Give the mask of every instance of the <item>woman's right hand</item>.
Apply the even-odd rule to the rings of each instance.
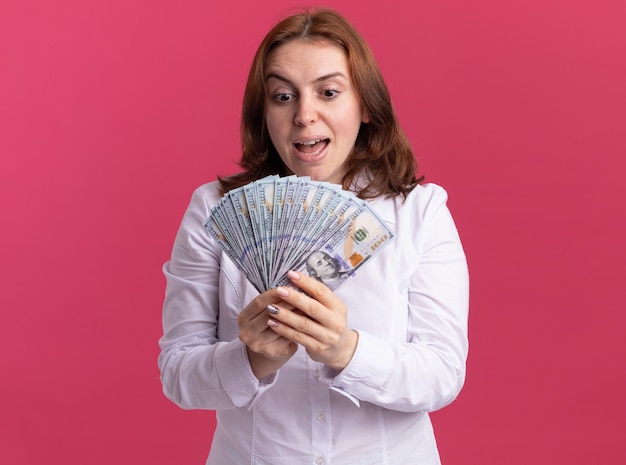
[[[297,344],[277,334],[270,329],[267,322],[270,316],[266,310],[268,304],[281,303],[281,307],[292,307],[284,302],[276,292],[276,289],[272,289],[259,295],[246,306],[238,316],[239,338],[247,347],[248,358],[254,375],[260,380],[274,373],[288,361],[297,351]]]

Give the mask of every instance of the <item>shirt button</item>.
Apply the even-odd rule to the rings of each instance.
[[[320,422],[324,422],[325,420],[325,414],[323,412],[319,412],[316,416],[316,419]]]
[[[314,378],[317,380],[319,380],[321,376],[321,372],[319,370],[314,373]]]
[[[318,465],[323,465],[325,463],[325,459],[323,457],[319,456],[315,459],[315,464]]]

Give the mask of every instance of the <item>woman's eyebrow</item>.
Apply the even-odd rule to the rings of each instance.
[[[325,81],[331,79],[336,78],[340,78],[346,80],[348,79],[343,73],[339,72],[334,72],[319,77],[313,80],[313,83],[317,83]],[[267,81],[272,78],[277,79],[289,84],[293,83],[287,78],[275,72],[270,72],[266,75],[265,80]]]
[[[331,79],[339,77],[340,78],[347,80],[347,78],[343,73],[339,72],[336,72],[325,75],[324,75],[314,80],[314,82],[322,82]]]

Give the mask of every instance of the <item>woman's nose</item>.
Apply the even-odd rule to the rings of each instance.
[[[313,123],[318,119],[317,110],[314,103],[312,98],[301,98],[297,107],[296,113],[294,121],[296,125],[305,126]]]

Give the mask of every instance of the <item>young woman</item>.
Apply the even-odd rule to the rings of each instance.
[[[372,54],[362,37],[342,16],[331,10],[321,9],[290,16],[275,26],[260,44],[249,75],[243,102],[241,173],[197,188],[193,196],[174,243],[171,260],[163,266],[167,282],[159,363],[165,395],[182,408],[217,410],[217,426],[207,463],[218,465],[270,464],[274,465],[439,464],[439,457],[428,413],[452,402],[463,386],[467,353],[468,275],[464,252],[447,206],[445,190],[416,178],[415,157],[395,117],[389,94]],[[315,180],[339,184],[367,201],[393,232],[395,239],[335,292],[313,277],[291,271],[292,288],[278,287],[259,294],[201,225],[225,192],[271,174],[308,176]]]

